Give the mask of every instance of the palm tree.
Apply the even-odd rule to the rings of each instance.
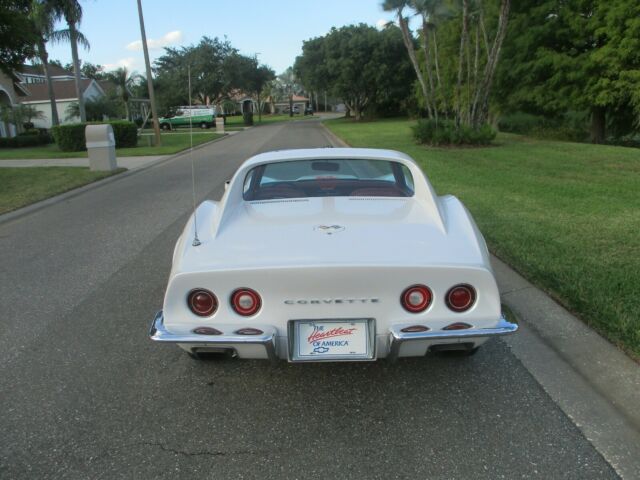
[[[393,11],[396,15],[406,49],[420,85],[423,96],[429,117],[434,116],[429,88],[419,64],[415,49],[414,38],[409,28],[409,19],[404,14],[404,9],[408,8],[410,9],[415,6],[411,0],[383,0],[382,6],[385,11]]]
[[[117,69],[109,74],[109,79],[116,84],[117,92],[124,104],[125,109],[126,119],[130,121],[130,112],[128,103],[130,96],[130,89],[142,78],[139,74],[129,72],[125,66]]]
[[[78,0],[46,0],[46,2],[52,4],[57,12],[59,12],[66,22],[68,29],[59,31],[58,35],[71,43],[72,57],[74,68],[76,93],[78,100],[79,110],[81,122],[86,122],[86,113],[81,88],[81,77],[80,62],[78,54],[78,44],[82,45],[85,49],[89,49],[90,45],[87,39],[78,29],[80,23],[82,18],[82,8]]]
[[[55,126],[59,124],[59,119],[54,91],[49,68],[49,59],[46,47],[47,42],[56,38],[56,32],[54,29],[55,22],[58,15],[50,2],[38,0],[32,0],[32,4],[30,16],[37,33],[36,54],[42,66],[46,79],[51,109],[51,115],[52,125]]]

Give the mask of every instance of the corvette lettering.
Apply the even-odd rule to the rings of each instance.
[[[288,305],[293,305],[297,304],[301,305],[308,304],[314,305],[329,304],[343,304],[366,303],[378,303],[381,301],[377,298],[348,298],[346,299],[314,299],[308,300],[304,299],[292,300],[285,300],[284,303]]]

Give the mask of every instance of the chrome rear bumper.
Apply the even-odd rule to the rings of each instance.
[[[502,314],[498,325],[492,328],[474,328],[463,330],[431,330],[424,332],[402,332],[400,327],[391,327],[389,336],[390,342],[389,354],[387,356],[388,361],[394,361],[398,358],[402,344],[406,342],[444,340],[452,340],[457,341],[472,340],[475,338],[484,338],[512,334],[518,330],[518,325],[507,320]]]
[[[273,327],[266,329],[261,335],[241,335],[237,334],[207,335],[193,333],[185,334],[175,334],[168,331],[164,325],[163,312],[159,311],[154,318],[149,333],[150,339],[157,342],[183,344],[197,344],[198,346],[215,347],[234,349],[239,347],[252,345],[262,346],[269,360],[276,362],[279,358],[276,347],[277,337],[277,330]],[[502,315],[497,325],[491,328],[472,328],[464,330],[431,330],[424,332],[402,332],[400,327],[391,327],[388,334],[389,344],[389,349],[386,359],[394,362],[400,355],[401,346],[406,342],[437,341],[440,345],[442,340],[451,340],[451,343],[472,343],[474,339],[479,339],[516,333],[519,325],[509,322]]]
[[[175,334],[170,332],[165,328],[163,314],[160,310],[156,315],[152,323],[149,333],[150,339],[157,342],[185,344],[197,344],[225,348],[232,348],[244,345],[260,345],[264,347],[267,357],[273,362],[278,361],[275,344],[276,340],[276,330],[274,328],[259,335],[241,335],[237,334],[213,335],[204,335],[192,333],[186,334]]]

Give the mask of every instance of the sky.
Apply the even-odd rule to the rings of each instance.
[[[245,55],[257,55],[259,60],[280,73],[293,64],[301,49],[304,40],[326,34],[333,27],[362,23],[379,26],[393,18],[392,13],[383,11],[378,0],[142,0],[146,33],[152,61],[164,52],[163,47],[196,44],[204,36],[226,38]],[[84,13],[80,29],[88,39],[92,48],[80,51],[81,60],[105,66],[108,71],[122,66],[144,73],[144,65],[136,0],[81,0]],[[49,45],[50,58],[60,60],[64,64],[72,62],[69,44]]]

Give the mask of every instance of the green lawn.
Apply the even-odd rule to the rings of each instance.
[[[153,135],[143,135],[139,138],[137,147],[131,148],[121,148],[116,150],[117,156],[133,156],[164,155],[176,153],[189,147],[190,141],[188,131],[181,133],[162,133],[162,146],[158,147],[149,146],[153,143]],[[0,149],[0,160],[13,159],[65,158],[87,157],[87,151],[73,152],[63,152],[58,149],[56,144],[48,145],[30,148]],[[218,138],[222,135],[211,132],[194,132],[193,137],[194,146]]]
[[[440,195],[450,193],[459,197],[472,212],[492,251],[581,317],[587,323],[637,358],[640,353],[640,150],[627,148],[537,140],[515,135],[499,134],[495,146],[483,148],[429,148],[416,145],[411,138],[410,122],[401,119],[357,124],[340,119],[325,122],[330,129],[354,147],[389,148],[405,152],[419,162]]]
[[[301,114],[298,114],[291,117],[287,114],[277,114],[271,115],[263,114],[260,122],[257,114],[254,114],[254,125],[260,125],[288,121],[305,119],[314,118],[313,116],[305,116]],[[226,126],[230,127],[243,126],[243,118],[240,114],[236,116],[228,116],[226,122]]]
[[[0,214],[10,211],[72,189],[125,170],[119,169],[113,172],[94,172],[84,167],[36,167],[32,168],[0,168]]]

